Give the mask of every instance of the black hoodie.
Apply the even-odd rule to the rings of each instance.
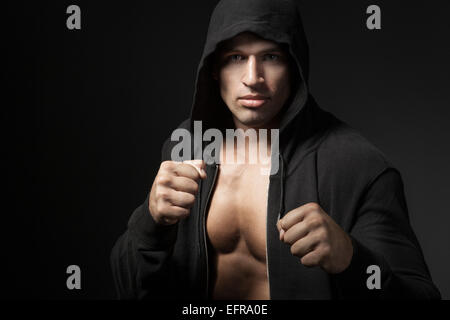
[[[230,125],[231,114],[220,97],[217,85],[211,77],[213,54],[221,42],[245,31],[253,32],[261,37],[287,46],[299,77],[289,102],[284,108],[280,124],[279,154],[273,155],[279,157],[279,170],[270,176],[267,210],[267,267],[271,299],[304,299],[391,298],[440,299],[440,294],[432,281],[419,244],[410,224],[401,175],[379,150],[352,128],[318,106],[308,91],[308,48],[297,5],[291,0],[221,0],[212,14],[203,54],[198,68],[193,102],[190,117],[178,127],[193,131],[193,120],[203,120],[203,128],[224,128]],[[207,238],[205,228],[208,201],[215,183],[217,164],[206,166],[207,178],[201,182],[198,196],[189,217],[171,226],[156,225],[148,209],[148,199],[134,211],[129,221],[127,230],[117,241],[111,253],[111,264],[119,299],[172,298],[208,299],[211,291]],[[276,223],[286,213],[309,202],[317,202],[351,238],[354,250],[350,266],[340,274],[329,274],[319,268],[307,268],[300,263],[298,257],[292,255],[288,245],[280,241]],[[367,284],[369,265],[378,265],[381,271],[381,289],[369,289]],[[163,144],[162,161],[170,159],[171,149],[176,143],[169,139]],[[201,150],[193,150],[194,157]]]

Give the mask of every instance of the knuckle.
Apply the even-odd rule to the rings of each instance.
[[[156,210],[157,210],[159,214],[163,214],[165,209],[165,205],[162,201],[158,201],[160,202],[157,202],[156,206]]]
[[[287,232],[285,232],[283,237],[283,241],[286,243],[291,244],[289,245],[293,245],[294,242],[292,241],[291,234]]]
[[[169,197],[169,192],[167,190],[160,188],[159,187],[156,191],[156,195],[158,199],[163,200],[167,200]]]
[[[160,166],[160,169],[166,170],[170,168],[172,165],[172,161],[166,160],[168,161],[163,161]]]
[[[157,176],[156,180],[157,184],[163,185],[167,185],[170,181],[170,179],[167,175],[161,174]]]
[[[296,248],[293,244],[292,246],[291,244],[290,251],[292,255],[296,255],[296,251],[297,253]]]
[[[328,234],[325,228],[321,228],[323,229],[318,230],[318,237],[319,241],[324,242],[327,240],[328,236]]]
[[[322,251],[323,256],[328,256],[331,252],[331,247],[329,245],[325,245],[323,246],[321,251]]]
[[[321,226],[322,224],[321,218],[319,217],[314,217],[309,220],[309,226],[315,229]]]
[[[293,246],[297,240],[296,238],[295,240],[295,238],[291,236],[290,238],[289,236],[286,242]]]
[[[322,263],[324,256],[322,255],[317,255],[313,257],[312,262],[313,265],[320,265]]]
[[[192,180],[192,179],[187,178],[185,179],[187,180],[183,181],[184,187],[187,189],[185,190],[189,190],[189,192],[197,193],[199,189],[199,186],[196,181]]]
[[[291,240],[288,234],[286,233],[288,232],[284,232],[283,241],[285,243],[292,245]]]
[[[196,184],[195,180],[192,186],[192,189],[194,193],[198,193],[199,189],[199,186],[197,182]]]
[[[319,209],[319,205],[318,204],[314,202],[311,202],[307,204],[308,209],[312,210],[316,210]]]
[[[325,255],[319,255],[316,262],[316,265],[320,265],[324,266],[327,260],[326,258],[328,257]]]
[[[195,202],[195,196],[191,194],[187,194],[186,199],[189,205],[193,205]]]
[[[309,267],[313,267],[319,264],[318,263],[316,256],[313,256],[309,255],[311,256],[306,256],[302,257],[301,261],[304,266]]]
[[[306,257],[302,257],[300,260],[303,265],[308,267],[310,266],[310,262]]]

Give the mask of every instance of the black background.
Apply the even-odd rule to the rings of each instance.
[[[129,215],[145,198],[159,165],[161,143],[189,113],[197,64],[201,55],[210,14],[216,2],[209,0],[175,1],[55,1],[8,3],[2,11],[2,50],[6,55],[2,75],[5,84],[2,100],[3,191],[1,234],[1,290],[3,298],[112,299],[116,297],[109,262],[110,251],[117,237],[124,232]],[[438,0],[413,4],[409,1],[353,1],[310,0],[301,2],[302,16],[310,46],[311,59],[310,88],[320,105],[357,129],[385,153],[402,173],[412,226],[421,244],[433,278],[444,298],[450,299],[450,216],[448,208],[450,168],[449,129],[450,109],[450,43],[449,0]],[[371,4],[380,5],[382,14],[382,30],[369,31],[366,27],[366,8]],[[72,264],[80,265],[82,275],[82,290],[66,289],[66,267]],[[81,30],[68,30],[66,8],[73,3],[81,7]]]

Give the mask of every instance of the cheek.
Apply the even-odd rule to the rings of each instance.
[[[240,81],[236,81],[236,72],[232,72],[228,70],[222,70],[219,75],[219,82],[221,95],[223,100],[226,102],[233,100],[234,94],[235,90],[236,92],[237,85]]]
[[[290,92],[290,81],[288,69],[283,67],[278,68],[273,68],[268,74],[269,76],[266,80],[267,84],[274,96],[281,99],[286,99]]]

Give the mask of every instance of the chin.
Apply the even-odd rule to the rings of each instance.
[[[270,123],[270,119],[258,117],[242,117],[236,119],[242,124],[248,127],[263,128],[264,128],[266,124]]]

